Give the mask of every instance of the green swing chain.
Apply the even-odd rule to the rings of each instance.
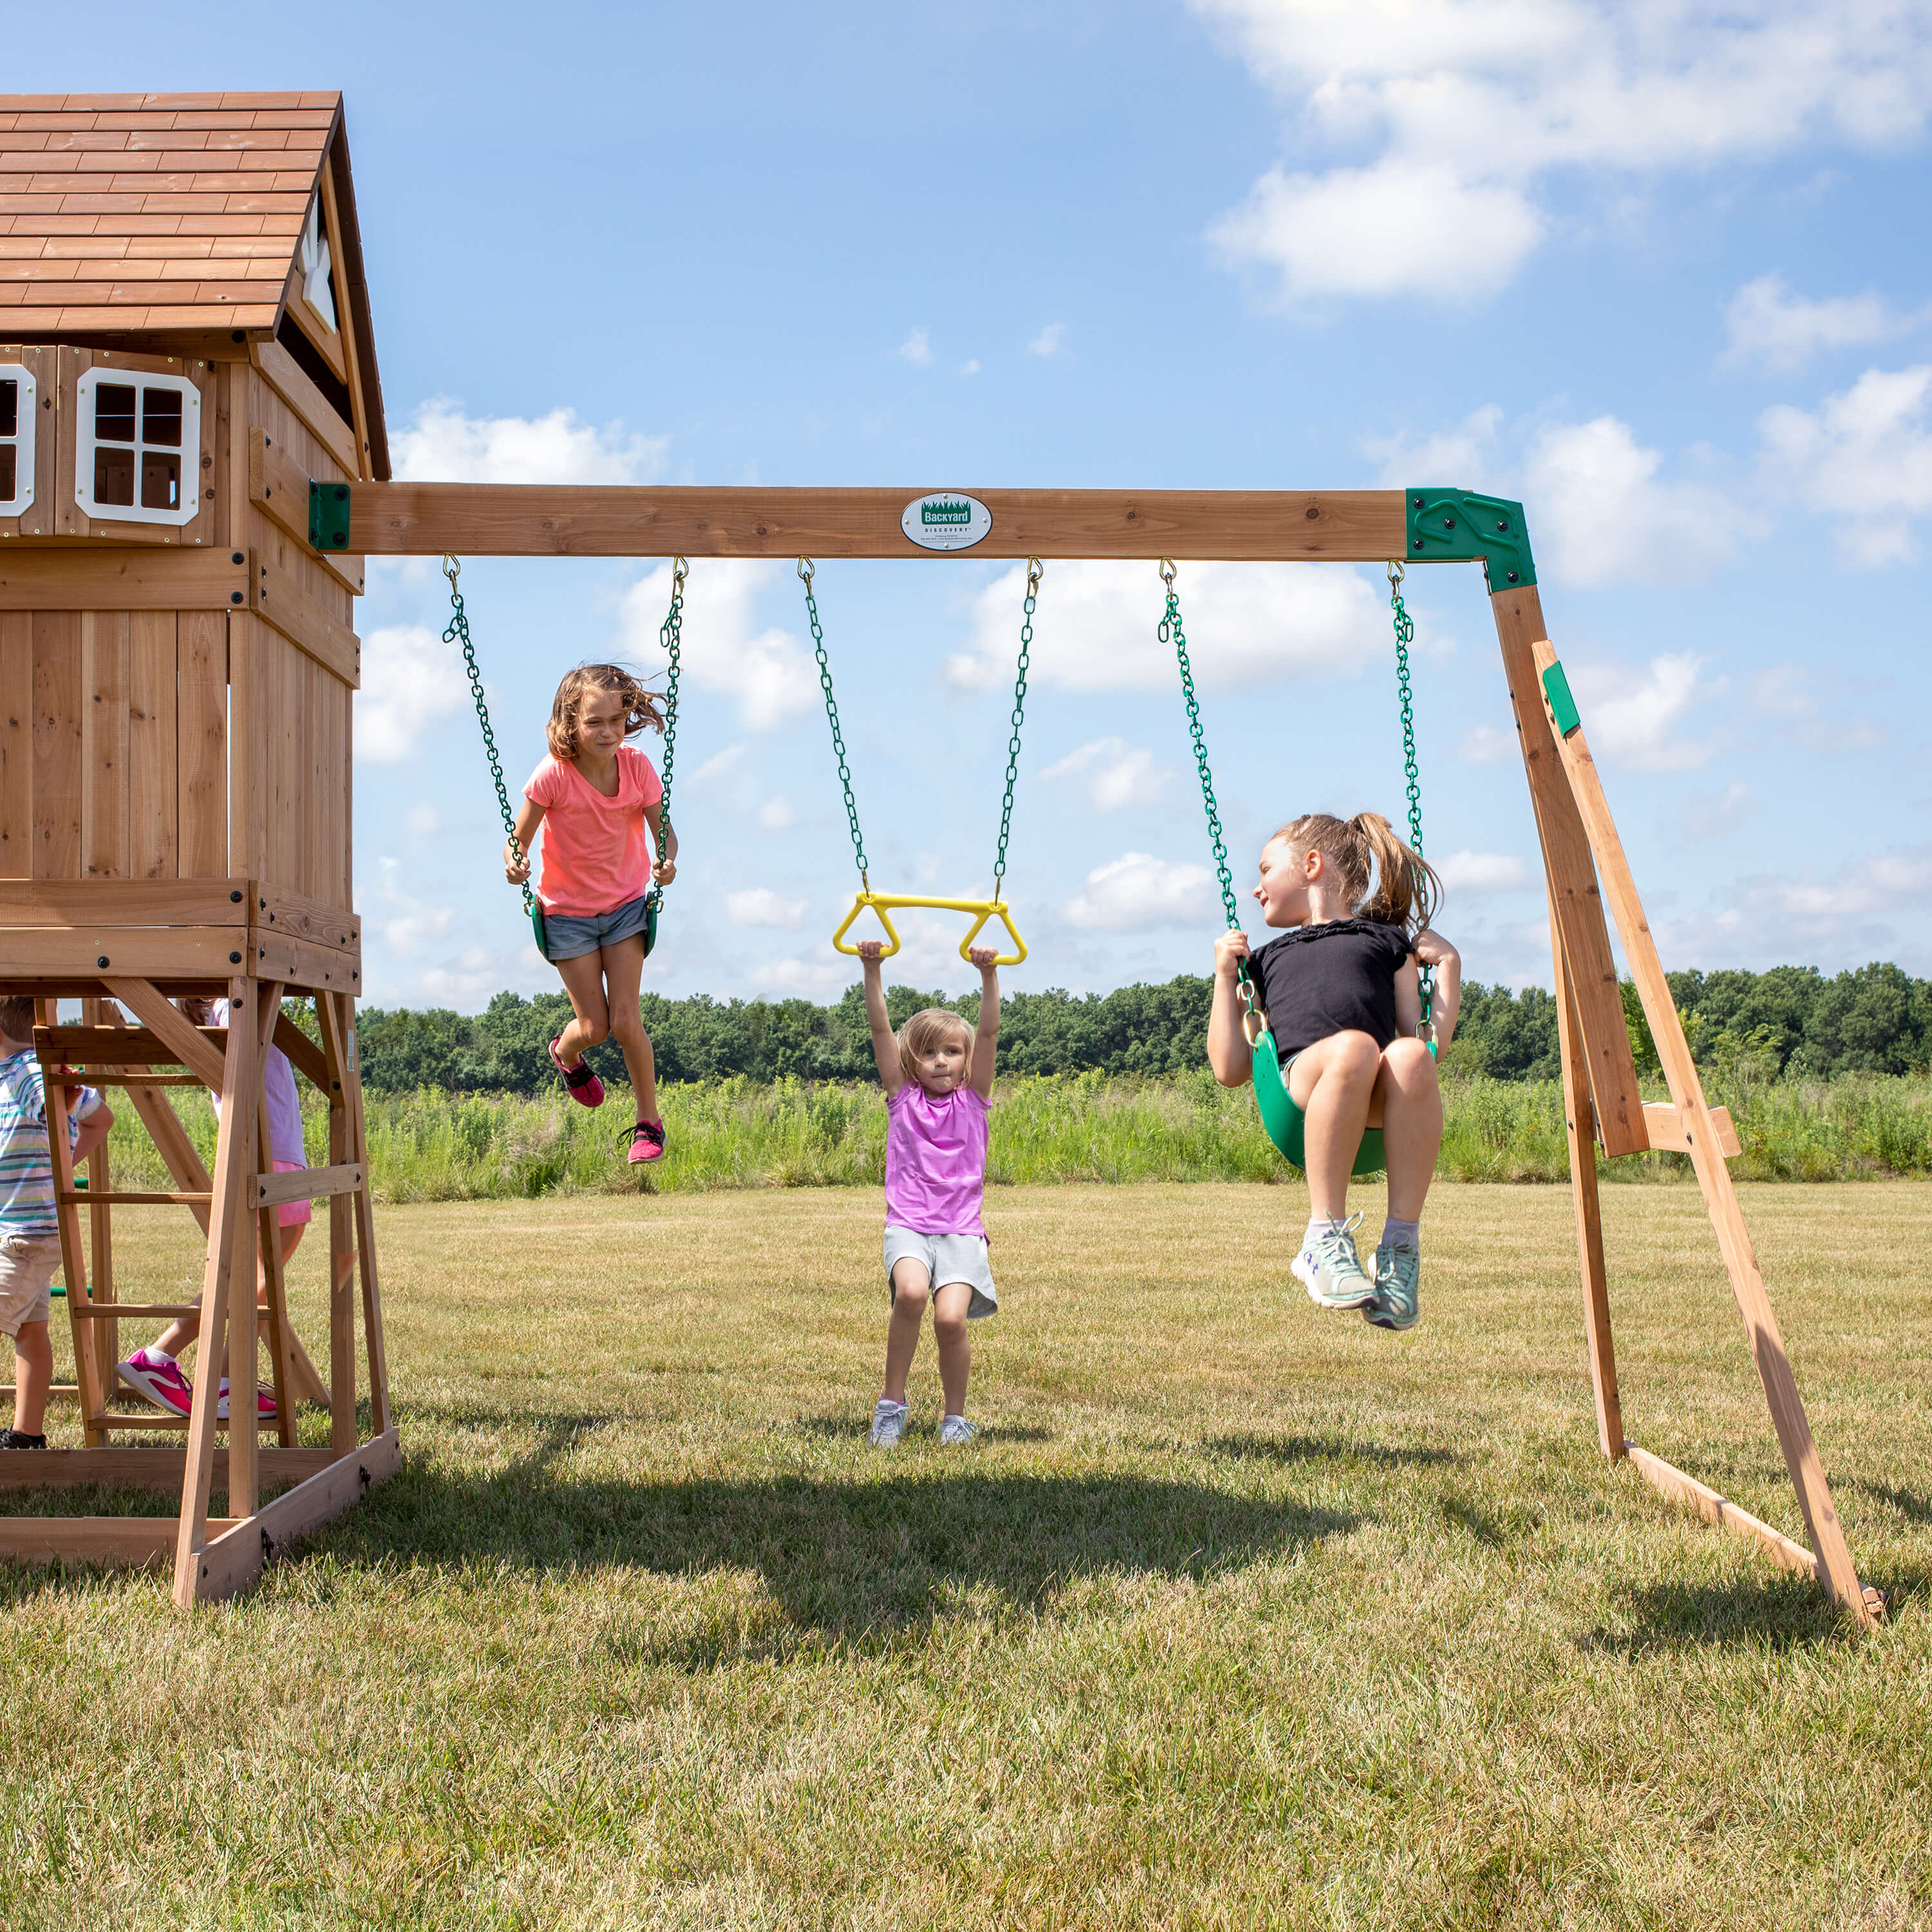
[[[1414,637],[1414,622],[1406,609],[1400,589],[1406,572],[1400,562],[1390,562],[1387,567],[1390,591],[1397,661],[1397,673],[1411,846],[1420,857],[1424,851],[1420,790],[1413,716],[1408,647]],[[1420,1013],[1419,1032],[1427,1036],[1431,1027],[1434,976],[1432,968],[1424,964],[1420,971]]]
[[[514,832],[514,817],[509,802],[503,772],[487,706],[483,685],[470,634],[464,604],[458,585],[461,563],[453,554],[446,553],[441,568],[450,584],[452,611],[451,620],[442,635],[443,642],[459,642],[464,657],[474,703],[506,834],[506,842],[515,859],[520,862],[526,856]],[[526,879],[520,886],[526,916],[534,916],[535,902],[532,887]]]
[[[1024,708],[1037,596],[1043,573],[1043,562],[1037,557],[1028,559],[1027,584],[1012,712],[1005,788],[998,841],[992,898],[1001,903],[1021,743]]]
[[[1161,644],[1173,644],[1178,660],[1192,748],[1227,922],[1230,930],[1242,930],[1207,752],[1198,701],[1193,680],[1176,588],[1177,570],[1172,560],[1162,559],[1159,571],[1166,590],[1166,608],[1156,634]],[[1238,979],[1248,1012],[1261,1018],[1245,959],[1238,964]]]
[[[668,849],[671,822],[670,811],[674,756],[680,659],[682,591],[688,568],[686,559],[680,554],[674,558],[671,595],[667,616],[660,631],[660,643],[669,656],[669,669],[665,691],[665,716],[660,806],[660,853]],[[653,880],[647,902],[653,911],[662,905],[664,887]]]
[[[820,681],[830,726],[857,868],[863,890],[869,893],[868,869],[822,630],[813,587],[814,567],[809,556],[798,559],[797,573],[804,586],[810,630],[813,638]]]

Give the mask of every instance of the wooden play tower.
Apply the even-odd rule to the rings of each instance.
[[[0,97],[0,992],[35,999],[51,1112],[68,1067],[139,1114],[174,1178],[170,1192],[117,1190],[104,1147],[82,1187],[52,1136],[76,1382],[56,1394],[78,1406],[84,1445],[0,1457],[0,1483],[178,1491],[178,1522],[149,1516],[0,1516],[0,1554],[173,1562],[175,1600],[184,1607],[242,1586],[281,1544],[347,1507],[400,1464],[389,1410],[356,1044],[360,931],[352,898],[352,694],[360,680],[354,616],[360,564],[309,546],[309,484],[386,478],[387,449],[340,99],[336,94]],[[186,1209],[207,1238],[198,1304],[121,1295],[112,1237],[118,1214]],[[328,1198],[330,1257],[326,1382],[288,1320],[274,1222],[282,1202]],[[299,1174],[274,1173],[260,1102],[263,1055],[272,1042],[327,1101],[328,1163]],[[182,1312],[200,1314],[193,1414],[185,1422],[116,1398],[118,1354]],[[213,1173],[198,1159],[167,1090],[194,1082],[223,1098]],[[279,1396],[274,1443],[259,1444],[253,1391],[263,1356]],[[226,1027],[191,1026],[174,1002],[194,994],[228,1000]],[[328,1407],[327,1446],[298,1443],[301,1398]],[[216,1383],[225,1370],[238,1394],[232,1421],[217,1418]],[[256,1308],[257,1245],[268,1262],[265,1309]],[[286,1001],[312,1002],[314,1029],[297,1026]],[[58,1024],[59,1001],[80,1001],[80,1024]]]

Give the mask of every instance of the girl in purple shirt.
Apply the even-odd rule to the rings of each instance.
[[[998,1303],[981,1213],[987,1145],[987,1123],[1000,1016],[995,947],[974,948],[969,956],[982,976],[977,1032],[958,1014],[940,1008],[915,1013],[896,1035],[890,1022],[881,980],[882,941],[861,943],[866,1001],[876,1063],[888,1104],[884,1261],[891,1301],[884,1390],[876,1406],[869,1440],[884,1449],[901,1442],[907,1420],[906,1385],[928,1300],[932,1304],[944,1399],[941,1443],[966,1442],[977,1432],[964,1414],[970,1364],[968,1321],[995,1313]]]

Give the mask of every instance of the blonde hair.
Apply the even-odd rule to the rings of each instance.
[[[657,698],[646,689],[634,674],[621,665],[607,663],[586,663],[567,673],[557,688],[546,733],[550,752],[561,762],[571,761],[578,756],[578,722],[585,697],[593,692],[610,692],[619,696],[625,709],[625,734],[627,738],[648,728],[663,733],[665,721]]]
[[[966,1054],[965,1077],[970,1078],[974,1028],[962,1016],[949,1009],[924,1009],[912,1015],[900,1028],[897,1039],[902,1070],[908,1078],[917,1079],[917,1056],[950,1036],[963,1037]]]
[[[1318,850],[1336,868],[1354,915],[1396,926],[1412,940],[1430,923],[1444,897],[1441,879],[1418,852],[1399,838],[1386,817],[1364,812],[1345,821],[1327,813],[1312,813],[1282,825],[1274,837],[1287,843],[1298,862],[1311,850]]]

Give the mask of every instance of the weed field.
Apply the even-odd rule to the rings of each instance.
[[[865,1443],[884,1336],[876,1190],[751,1190],[390,1207],[379,1216],[404,1472],[233,1604],[182,1621],[154,1576],[0,1566],[6,1628],[0,1922],[11,1932],[146,1928],[1670,1927],[1896,1928],[1932,1924],[1932,1189],[1883,1181],[1742,1190],[1855,1558],[1892,1605],[1882,1629],[1855,1640],[1816,1592],[1602,1461],[1591,1418],[1567,1191],[1442,1185],[1430,1204],[1421,1327],[1400,1338],[1314,1310],[1286,1274],[1299,1191],[1214,1184],[999,1189],[988,1204],[1002,1312],[974,1328],[976,1444],[940,1448],[929,1338],[913,1378],[914,1435],[890,1457]],[[1803,1532],[1696,1191],[1651,1184],[1606,1194],[1612,1300],[1629,1433],[1795,1535]],[[170,1298],[194,1279],[190,1245],[160,1221],[121,1253],[122,1292]],[[296,1261],[296,1306],[317,1339],[322,1256],[305,1246]]]

